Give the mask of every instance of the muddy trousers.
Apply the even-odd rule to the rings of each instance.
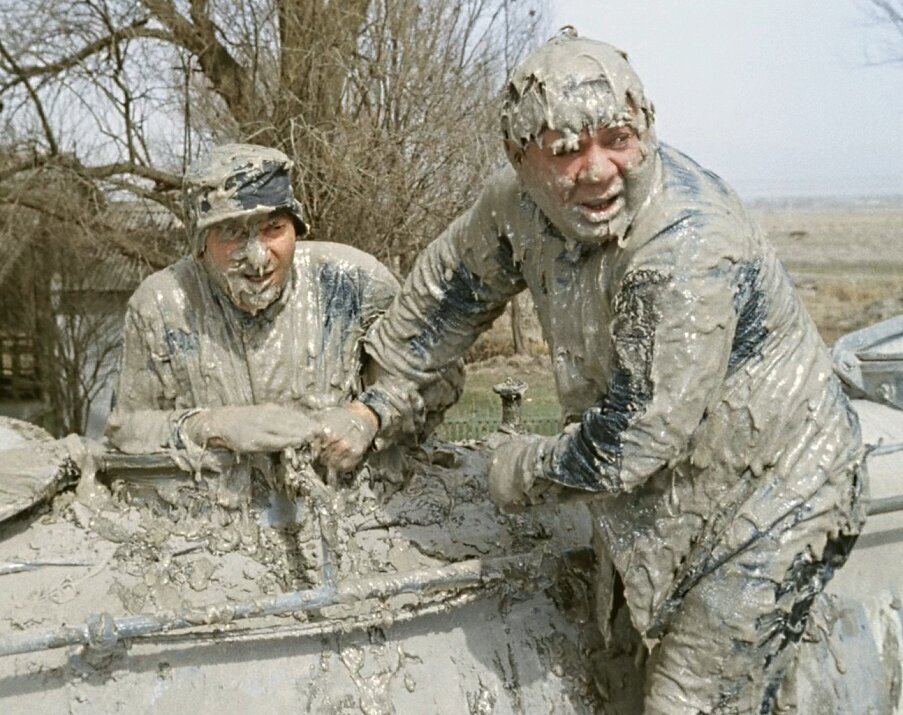
[[[820,715],[794,703],[793,693],[780,688],[786,674],[793,671],[799,641],[805,629],[810,611],[836,569],[844,563],[857,537],[844,535],[828,541],[821,556],[814,558],[805,538],[789,540],[798,554],[783,573],[769,577],[763,575],[774,569],[774,551],[767,542],[756,546],[707,575],[688,591],[657,644],[648,652],[639,633],[632,626],[621,580],[600,563],[597,598],[611,595],[610,607],[598,615],[609,625],[602,629],[608,644],[595,654],[596,685],[602,702],[600,712],[609,715],[765,715],[777,714]]]
[[[777,579],[758,575],[768,572],[768,548],[752,549],[709,574],[689,590],[659,643],[652,651],[647,662],[644,707],[644,715],[768,715],[773,712],[781,683],[796,657],[798,642],[803,633],[812,604],[834,572],[846,560],[856,536],[843,536],[828,541],[823,554],[817,558],[806,548],[798,554],[785,574]]]

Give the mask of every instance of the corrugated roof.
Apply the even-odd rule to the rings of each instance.
[[[183,225],[177,216],[158,203],[143,198],[132,201],[111,202],[101,217],[103,223],[113,228],[119,227],[128,234],[131,243],[153,242],[154,251],[170,253],[175,257],[184,253]],[[98,246],[96,257],[102,269],[87,282],[80,286],[68,286],[69,290],[112,291],[132,291],[146,277],[156,269],[146,262],[120,252],[108,250],[108,245]],[[140,253],[142,247],[136,244],[136,252]]]
[[[103,215],[104,222],[113,226],[120,225],[127,230],[144,230],[151,229],[168,232],[182,230],[183,224],[177,216],[160,204],[146,199],[138,199],[131,201],[119,201],[110,203]]]
[[[140,258],[143,250],[157,257],[162,254],[177,257],[185,252],[185,240],[181,220],[162,205],[146,199],[111,202],[98,218],[101,225],[115,231],[120,241],[105,240],[101,234],[94,245],[88,244],[85,248],[96,262],[97,269],[84,281],[73,283],[71,279],[66,281],[66,290],[107,292],[131,291],[156,268]],[[14,269],[21,254],[33,240],[37,239],[42,231],[23,230],[20,222],[16,231],[0,231],[0,286],[2,286],[9,272]],[[124,251],[121,245],[134,246],[134,250]]]

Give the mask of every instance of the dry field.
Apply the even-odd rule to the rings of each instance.
[[[826,203],[792,207],[757,206],[752,212],[774,244],[795,282],[826,343],[831,344],[839,335],[903,312],[903,201],[885,201],[875,206],[831,206]],[[468,383],[461,401],[448,414],[449,419],[464,419],[475,414],[495,413],[499,401],[491,391],[491,386],[512,374],[528,382],[526,413],[530,416],[558,413],[553,384],[536,323],[529,335],[533,356],[511,357],[510,323],[504,315],[489,333],[481,337],[469,354]]]
[[[794,279],[806,305],[826,342],[831,344],[839,335],[903,312],[903,206],[880,208],[851,207],[846,209],[760,209],[755,211],[756,218],[777,248],[778,252]]]

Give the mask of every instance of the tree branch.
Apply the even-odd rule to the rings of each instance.
[[[260,111],[264,106],[244,68],[217,39],[215,25],[209,16],[207,0],[190,0],[191,21],[180,14],[171,0],[144,0],[145,6],[172,32],[172,41],[196,56],[202,71],[214,90],[226,103],[230,111],[239,123],[245,125],[259,120]]]
[[[154,181],[159,190],[180,189],[182,182],[180,176],[148,166],[131,162],[118,162],[90,167],[83,164],[75,157],[63,155],[36,155],[11,166],[0,172],[0,183],[8,180],[21,172],[49,166],[55,166],[70,170],[83,177],[97,179],[104,179],[123,174],[128,174]]]
[[[99,220],[93,222],[95,230],[104,230],[105,237],[119,253],[128,258],[143,262],[156,271],[172,264],[172,256],[160,251],[143,246],[137,246],[123,236],[122,229]],[[0,204],[4,204],[31,209],[67,225],[72,225],[73,217],[54,210],[51,204],[39,196],[17,195],[13,196],[0,192]]]
[[[132,162],[119,162],[93,167],[88,167],[81,165],[68,167],[83,176],[98,179],[108,178],[121,174],[129,174],[154,181],[158,190],[179,189],[182,183],[181,177],[175,174]]]
[[[156,28],[150,28],[144,27],[149,20],[145,18],[136,21],[126,27],[117,29],[109,34],[90,43],[73,53],[57,60],[46,64],[20,67],[10,64],[16,77],[0,86],[0,94],[24,82],[31,77],[55,74],[75,66],[95,54],[107,48],[112,44],[126,39],[137,38],[157,39],[168,42],[173,42],[173,37],[170,32]]]
[[[50,153],[54,155],[58,153],[58,145],[39,96],[31,85],[27,80],[23,80],[27,91],[33,102],[37,113],[49,147]],[[7,50],[4,44],[0,41],[0,53],[9,64],[13,71],[19,73],[20,71],[14,58]]]

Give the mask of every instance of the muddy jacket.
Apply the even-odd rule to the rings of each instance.
[[[830,358],[781,264],[734,194],[721,180],[671,148],[658,149],[655,190],[622,241],[593,246],[566,242],[523,191],[512,168],[495,174],[473,207],[454,222],[420,257],[395,304],[368,337],[367,349],[388,374],[361,397],[379,414],[386,433],[409,420],[411,388],[460,352],[501,312],[506,301],[525,287],[531,291],[551,356],[565,429],[545,458],[544,476],[564,488],[599,493],[592,507],[609,553],[622,578],[636,627],[653,636],[683,595],[700,578],[763,538],[802,522],[812,525],[811,549],[816,559],[832,535],[857,532],[863,519],[856,498],[862,487],[856,471],[862,455],[858,425],[833,374]],[[765,577],[784,578],[796,551],[771,558]]]
[[[123,354],[116,405],[106,428],[111,441],[123,450],[135,451],[178,446],[177,423],[191,408],[269,403],[291,404],[314,409],[341,404],[360,390],[361,340],[370,323],[389,305],[399,285],[386,268],[371,256],[345,245],[307,241],[297,243],[290,279],[278,300],[255,317],[237,309],[211,281],[199,262],[188,257],[144,280],[130,300],[125,321]]]

